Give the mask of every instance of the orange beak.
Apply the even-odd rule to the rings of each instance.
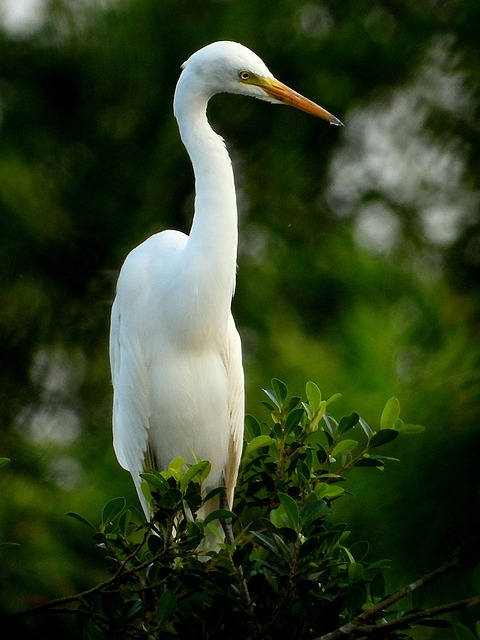
[[[264,90],[269,95],[279,101],[286,104],[328,121],[331,125],[343,126],[343,123],[337,118],[322,107],[300,94],[274,78],[261,77],[256,79],[256,82],[251,82]]]

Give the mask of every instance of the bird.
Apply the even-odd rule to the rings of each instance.
[[[174,458],[181,456],[187,465],[201,459],[212,463],[207,487],[224,486],[227,509],[232,507],[243,442],[244,408],[244,378],[240,337],[230,310],[236,282],[238,231],[236,195],[232,164],[224,141],[210,126],[207,116],[207,103],[217,93],[241,94],[277,104],[288,104],[340,127],[341,121],[323,108],[277,80],[258,56],[241,43],[219,40],[194,52],[183,64],[174,95],[173,108],[181,139],[191,160],[195,182],[194,213],[189,235],[175,230],[164,230],[152,235],[129,253],[120,270],[111,314],[110,355],[113,390],[113,446],[119,464],[130,472],[147,520],[152,516],[148,502],[141,488],[141,473],[153,470],[165,470]],[[204,509],[203,516],[219,507],[214,499]]]

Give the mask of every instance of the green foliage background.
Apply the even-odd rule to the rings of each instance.
[[[392,443],[390,452],[403,460],[383,473],[366,471],[354,484],[355,499],[343,498],[344,517],[377,556],[393,558],[392,587],[445,559],[454,548],[475,537],[478,514],[480,225],[478,173],[480,152],[478,2],[469,0],[303,2],[124,0],[105,2],[56,1],[44,3],[45,14],[22,30],[4,27],[0,34],[0,228],[1,425],[0,454],[13,460],[1,474],[0,538],[21,545],[2,548],[2,609],[9,612],[90,586],[102,573],[102,565],[78,524],[65,516],[71,510],[95,521],[107,499],[123,495],[136,502],[129,475],[118,467],[111,445],[110,416],[111,392],[107,353],[109,311],[117,272],[127,252],[151,233],[167,227],[189,230],[193,190],[191,168],[178,136],[171,105],[180,64],[196,49],[216,39],[237,39],[257,52],[278,78],[322,104],[346,124],[342,131],[299,112],[233,96],[215,97],[209,111],[213,125],[227,140],[236,167],[240,209],[239,271],[234,311],[244,342],[248,412],[257,414],[262,388],[276,375],[298,394],[307,379],[315,380],[327,396],[341,390],[340,412],[359,411],[367,421],[378,415],[388,397],[398,395],[407,419],[426,425],[423,436]],[[472,591],[472,585],[450,580],[443,588],[446,597]],[[30,633],[41,635],[42,621],[34,620]],[[438,629],[423,637],[445,638]]]

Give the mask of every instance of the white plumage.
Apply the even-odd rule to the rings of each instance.
[[[237,214],[234,178],[230,160],[223,141],[210,127],[205,113],[210,96],[221,92],[238,93],[270,101],[290,104],[336,124],[342,124],[335,117],[276,80],[258,56],[240,44],[229,42],[216,42],[196,52],[185,62],[175,91],[174,110],[182,140],[189,154],[194,169],[196,193],[194,218],[189,236],[171,229],[154,235],[129,253],[120,272],[111,320],[110,353],[114,391],[113,420],[114,449],[120,464],[131,473],[146,516],[151,515],[140,487],[140,473],[149,469],[165,469],[174,457],[181,456],[190,464],[196,457],[211,461],[210,486],[225,485],[228,504],[231,508],[242,446],[244,414],[244,387],[240,340],[230,309],[235,284],[237,245]]]

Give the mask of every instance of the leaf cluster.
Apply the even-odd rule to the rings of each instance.
[[[69,600],[83,638],[206,638],[254,639],[285,638],[328,640],[373,637],[406,638],[414,624],[439,624],[434,610],[421,613],[396,608],[398,600],[455,566],[443,568],[395,594],[386,593],[385,573],[389,566],[388,560],[371,561],[367,541],[350,542],[348,526],[334,518],[337,501],[348,493],[345,488],[348,472],[364,467],[379,470],[396,459],[383,454],[383,448],[401,434],[421,432],[421,426],[406,424],[400,419],[400,404],[394,397],[387,402],[375,429],[354,413],[337,421],[327,410],[338,395],[323,401],[319,388],[312,382],[307,383],[305,398],[290,397],[285,383],[273,378],[271,388],[266,390],[269,419],[261,422],[251,416],[247,418],[247,432],[233,513],[222,508],[223,487],[208,488],[209,461],[198,461],[187,468],[182,458],[175,458],[166,471],[143,474],[144,489],[154,515],[148,524],[136,510],[128,508],[123,498],[115,498],[104,506],[100,525],[95,526],[78,514],[70,514],[91,529],[95,543],[104,550],[110,576],[105,582]]]

